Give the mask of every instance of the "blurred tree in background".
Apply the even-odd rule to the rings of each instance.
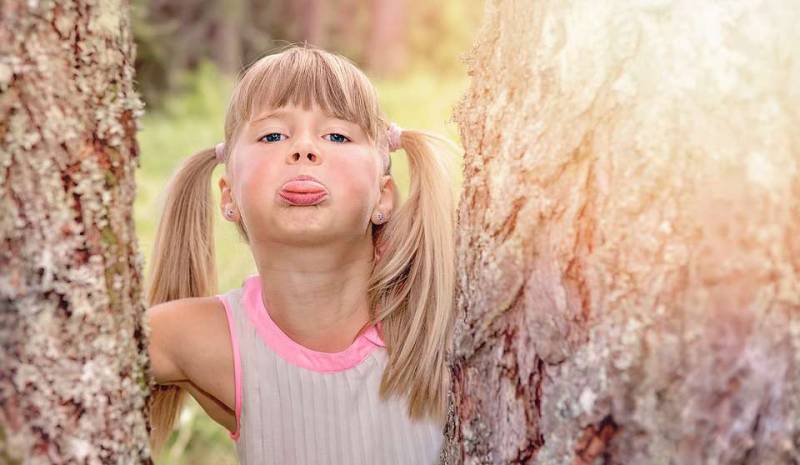
[[[195,71],[204,59],[213,62],[224,74],[235,75],[242,67],[287,42],[307,42],[345,55],[370,74],[383,77],[408,75],[422,69],[441,75],[464,74],[459,58],[465,50],[480,18],[482,0],[449,0],[437,2],[418,0],[303,0],[297,1],[275,0],[228,0],[224,2],[208,0],[135,0],[133,4],[134,32],[138,48],[136,62],[138,90],[149,108],[158,107],[166,94],[185,89],[180,85],[183,73]]]

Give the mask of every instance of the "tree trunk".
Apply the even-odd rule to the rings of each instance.
[[[366,61],[370,72],[378,76],[388,76],[405,68],[407,60],[408,22],[407,0],[370,0],[369,36],[366,45]]]
[[[800,448],[800,49],[800,9],[792,2],[643,2],[513,1],[487,0],[484,22],[467,62],[473,83],[455,112],[465,148],[464,189],[460,203],[458,318],[453,347],[453,402],[443,457],[444,463],[627,464],[797,464]]]
[[[315,46],[324,47],[326,39],[325,28],[326,6],[326,2],[319,0],[296,0],[291,3],[292,13],[296,23],[296,31],[294,35],[303,41]]]
[[[48,464],[53,463],[149,463],[148,433],[143,412],[149,385],[143,317],[141,259],[134,231],[132,208],[135,194],[134,173],[139,161],[135,136],[142,103],[133,88],[134,45],[130,31],[128,3],[78,1],[72,2],[36,2],[9,0],[3,4],[0,34],[0,212],[0,423],[0,463]]]
[[[243,0],[227,0],[223,2],[215,2],[214,7],[218,13],[215,17],[213,32],[210,45],[212,58],[222,72],[235,77],[243,65],[243,54],[242,50],[243,42],[243,30],[249,22],[245,21],[245,4]]]

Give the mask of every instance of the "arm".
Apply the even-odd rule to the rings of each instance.
[[[148,353],[151,364],[151,373],[157,384],[177,384],[182,381],[187,381],[187,377],[180,367],[177,360],[183,341],[183,333],[180,329],[180,317],[186,313],[185,305],[181,299],[163,303],[154,306],[146,310],[145,315],[146,322],[150,328],[150,335],[148,343]]]
[[[148,348],[153,376],[158,384],[175,384],[188,391],[207,413],[216,421],[232,431],[235,429],[235,405],[233,356],[227,320],[224,307],[215,297],[178,299],[153,306],[146,311],[146,317],[151,329]]]

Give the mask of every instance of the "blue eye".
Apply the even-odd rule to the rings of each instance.
[[[260,138],[259,137],[259,141],[269,137],[269,136],[276,135],[280,136],[284,134],[274,132],[265,135]],[[277,141],[273,139],[274,140],[268,140],[268,142],[277,142]]]
[[[329,133],[334,136],[339,136],[343,138],[348,141],[350,141],[350,139],[343,135],[338,133]],[[342,142],[344,142],[343,140]]]

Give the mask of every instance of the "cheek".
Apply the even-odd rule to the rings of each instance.
[[[251,206],[255,204],[263,206],[271,204],[274,194],[280,183],[281,177],[286,175],[285,172],[280,172],[279,165],[269,160],[249,160],[241,164],[237,167],[238,183],[238,195],[239,199],[242,204]]]
[[[337,203],[346,202],[350,208],[356,208],[360,210],[369,209],[376,200],[377,192],[374,167],[368,160],[362,159],[344,161],[338,164],[327,172],[331,189],[335,190],[334,195],[341,197]]]

